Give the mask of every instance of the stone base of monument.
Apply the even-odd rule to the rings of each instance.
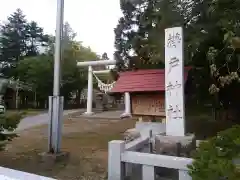
[[[165,134],[155,135],[155,148],[154,146],[155,152],[156,154],[167,155],[171,156],[184,157],[190,157],[191,152],[196,149],[196,140],[194,135],[190,134],[182,137],[178,136],[166,136]],[[156,168],[156,173],[161,176],[165,176],[170,174],[173,177],[177,177],[178,175],[178,171],[176,170],[164,168]]]
[[[194,135],[192,134],[191,134],[184,136],[168,136],[164,134],[160,134],[155,136],[155,149],[157,154],[169,155],[172,156],[185,157],[189,157],[191,152],[195,149],[196,149],[196,140]]]
[[[62,152],[55,154],[47,152],[42,152],[44,153],[40,153],[39,155],[43,164],[47,166],[52,166],[57,163],[60,162],[64,162],[68,161],[70,156],[69,152]]]

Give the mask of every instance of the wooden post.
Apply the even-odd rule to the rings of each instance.
[[[15,108],[18,109],[18,108],[19,100],[18,102],[19,98],[19,93],[18,88],[17,86],[15,93]]]
[[[36,90],[34,93],[34,108],[37,108],[37,99]]]

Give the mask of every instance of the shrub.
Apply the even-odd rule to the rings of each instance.
[[[234,161],[235,160],[240,158],[240,127],[239,125],[218,133],[218,135],[212,138],[205,142],[201,143],[199,148],[193,153],[193,157],[194,161],[192,165],[189,166],[189,173],[193,180],[219,180],[223,179],[234,180],[240,180],[240,173],[239,168]]]
[[[17,137],[16,133],[14,133],[14,131],[17,127],[19,123],[22,116],[22,115],[18,113],[16,113],[7,115],[6,114],[0,115],[0,149],[2,150],[5,146],[7,142],[12,140],[15,137]]]

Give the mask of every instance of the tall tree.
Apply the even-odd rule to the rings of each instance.
[[[126,64],[128,68],[135,66],[142,68],[151,68],[145,62],[152,64],[156,64],[157,63],[163,66],[164,56],[164,29],[168,27],[175,26],[183,25],[184,21],[184,18],[179,5],[178,1],[170,0],[164,0],[160,1],[156,0],[147,0],[137,1],[134,3],[127,1],[121,0],[121,9],[123,13],[123,17],[121,17],[117,26],[115,30],[115,46],[117,50],[115,53],[115,57],[118,62],[120,68],[125,66]]]
[[[192,56],[192,64],[197,68],[195,77],[199,92],[209,92],[211,93],[216,107],[223,109],[229,112],[234,120],[237,120],[239,115],[240,100],[238,94],[240,87],[239,81],[240,53],[239,47],[240,41],[240,2],[233,0],[220,0],[216,1],[208,0],[203,1],[197,0],[190,4],[187,18],[188,26],[188,31],[190,32],[191,38],[189,45]]]
[[[45,46],[47,46],[47,42],[49,41],[49,37],[43,33],[43,28],[39,27],[37,23],[34,21],[30,21],[32,22],[27,23],[26,34],[26,47],[27,47],[26,51],[26,55],[29,56],[34,56],[38,55],[41,48]]]
[[[89,48],[84,47],[80,42],[78,42],[74,39],[75,35],[69,24],[64,28],[63,39],[63,47],[61,75],[61,95],[64,96],[65,102],[66,104],[71,97],[73,93],[80,97],[80,93],[82,89],[86,86],[87,82],[86,71],[76,66],[77,61],[97,59],[97,54]],[[54,55],[53,57],[54,47],[54,37],[52,37],[52,41],[49,41],[49,51],[43,55],[39,55],[34,57],[28,57],[18,63],[17,69],[16,69],[20,79],[28,82],[33,84],[37,92],[37,99],[39,103],[43,106],[46,101],[48,96],[52,94],[53,80],[53,63]]]
[[[14,13],[10,15],[5,23],[1,26],[0,31],[0,62],[6,68],[1,69],[5,75],[12,76],[12,68],[16,65],[19,60],[24,59],[25,56],[34,56],[38,55],[42,47],[46,45],[49,40],[48,35],[45,35],[42,28],[38,26],[36,22],[32,21],[28,23],[23,12],[18,8]]]
[[[68,22],[66,22],[64,23],[63,34],[63,38],[65,41],[66,42],[70,42],[74,40],[76,38],[77,34],[75,31],[74,33],[74,31]]]
[[[25,55],[26,49],[26,45],[25,41],[27,36],[27,22],[25,18],[25,17],[20,9],[17,9],[13,14],[8,17],[8,21],[3,25],[2,26],[0,31],[1,35],[0,39],[1,55],[1,61],[13,62],[17,62],[18,61]]]
[[[102,58],[101,59],[105,60],[109,60],[108,54],[105,52],[102,54]]]

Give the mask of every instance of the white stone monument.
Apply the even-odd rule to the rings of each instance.
[[[193,149],[195,149],[195,138],[193,134],[186,134],[185,127],[185,113],[184,90],[184,83],[185,85],[184,76],[184,70],[183,47],[183,29],[180,27],[176,27],[165,29],[165,100],[166,122],[166,133],[164,134],[156,135],[155,147],[158,154],[164,154],[176,156],[181,156],[188,157]]]
[[[183,47],[183,31],[181,27],[176,27],[172,28],[165,29],[165,90],[165,94],[166,126],[166,135],[173,136],[185,136],[185,120],[184,85],[184,70]]]

